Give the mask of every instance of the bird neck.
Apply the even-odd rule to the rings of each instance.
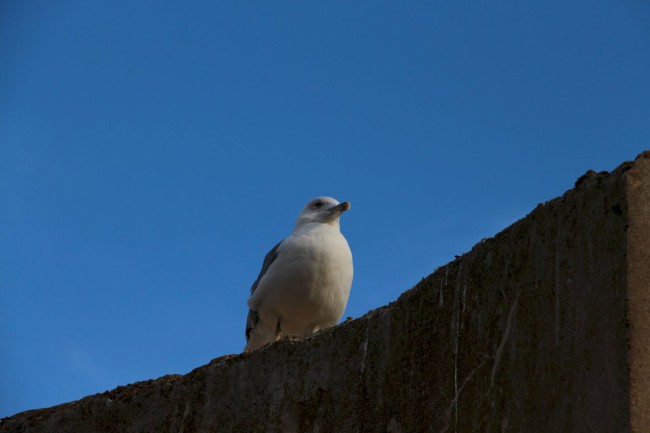
[[[340,219],[336,218],[329,221],[323,222],[318,222],[301,220],[299,219],[296,223],[294,230],[294,232],[300,232],[314,230],[314,229],[321,230],[333,230],[340,233],[340,227],[339,220]]]

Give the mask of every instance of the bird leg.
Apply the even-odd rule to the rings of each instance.
[[[282,337],[281,322],[279,319],[276,326],[275,335],[275,341],[277,341],[281,339]]]

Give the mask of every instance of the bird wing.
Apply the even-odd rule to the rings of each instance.
[[[273,263],[279,255],[278,249],[283,241],[278,242],[266,255],[262,264],[262,268],[257,278],[251,287],[250,292],[251,296],[253,294],[262,278]]]
[[[283,241],[280,241],[267,253],[264,259],[261,270],[257,278],[252,285],[250,291],[251,296],[255,291],[259,283],[267,271],[273,263],[277,258],[279,254],[278,250]],[[252,330],[259,320],[259,316],[255,310],[249,309],[246,325],[246,329],[245,333],[247,341],[249,340],[251,330]]]

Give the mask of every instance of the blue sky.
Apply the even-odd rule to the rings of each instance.
[[[0,9],[0,416],[57,404],[130,383],[172,373],[185,373],[219,356],[243,349],[247,294],[267,250],[290,232],[299,210],[313,196],[328,195],[353,203],[341,221],[355,258],[355,278],[346,316],[357,317],[394,299],[432,271],[530,212],[536,205],[564,193],[587,169],[608,170],[650,148],[650,3],[641,0],[513,1],[231,2],[193,1],[177,2],[3,1]]]

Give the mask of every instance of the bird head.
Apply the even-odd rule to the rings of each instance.
[[[339,222],[339,218],[342,213],[350,208],[350,203],[348,202],[339,203],[336,199],[330,197],[322,196],[310,200],[300,213],[296,225],[299,225],[307,223],[324,223],[338,226]]]

